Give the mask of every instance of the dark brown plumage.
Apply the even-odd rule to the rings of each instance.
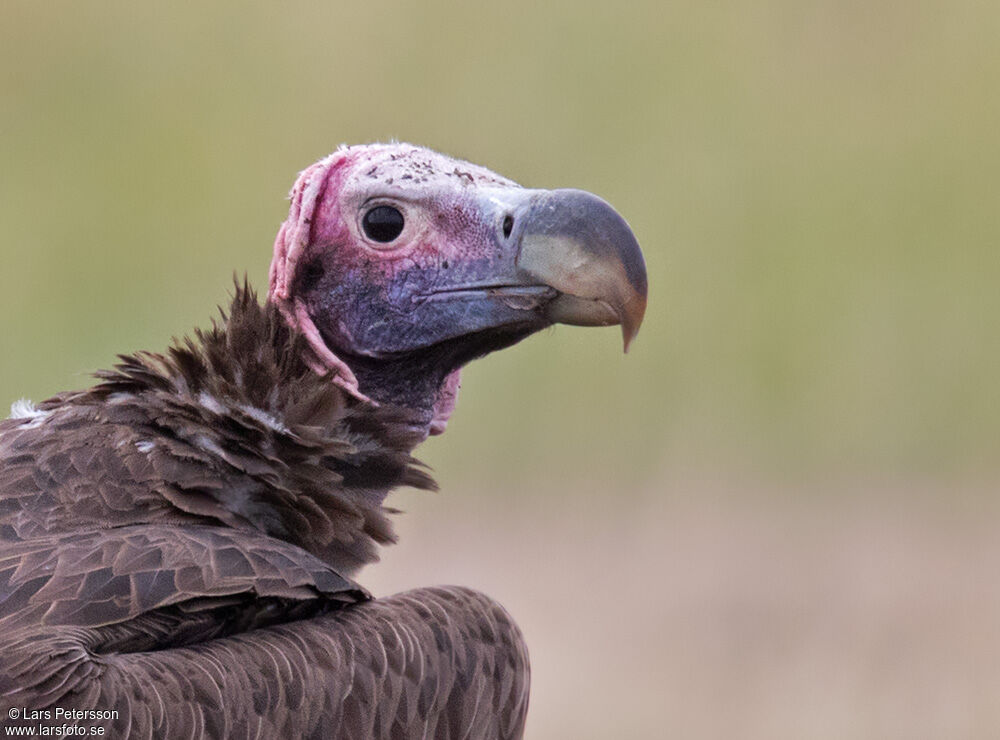
[[[57,395],[23,418],[0,421],[0,662],[0,704],[9,707],[119,709],[112,737],[421,737],[516,737],[527,703],[527,656],[519,634],[506,612],[485,597],[465,589],[424,589],[370,604],[366,591],[345,576],[375,557],[374,546],[393,540],[381,498],[394,485],[434,486],[408,452],[412,433],[396,412],[368,408],[304,364],[302,342],[273,307],[260,307],[249,289],[239,288],[227,318],[213,329],[173,348],[168,354],[127,356],[90,391]],[[478,703],[490,709],[466,728],[464,711]]]
[[[278,235],[268,302],[262,306],[244,283],[219,321],[161,354],[126,355],[89,390],[60,394],[35,406],[20,402],[0,425],[0,715],[74,709],[113,713],[113,717],[63,716],[63,721],[123,738],[517,738],[524,731],[530,670],[524,640],[507,611],[481,593],[458,587],[420,589],[376,601],[351,578],[394,538],[384,499],[396,486],[435,487],[410,451],[430,433],[441,433],[453,408],[460,366],[555,322],[623,325],[627,343],[635,334],[645,306],[645,271],[632,233],[608,204],[580,191],[527,191],[482,169],[403,144],[345,149],[305,171],[293,191],[292,212]]]

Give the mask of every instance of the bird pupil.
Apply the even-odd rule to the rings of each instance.
[[[373,208],[366,213],[363,218],[363,227],[366,234],[372,240],[384,243],[393,241],[403,230],[404,220],[400,211],[391,206],[381,205]]]

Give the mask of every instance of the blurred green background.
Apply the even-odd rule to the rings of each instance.
[[[984,2],[504,3],[37,3],[6,1],[0,11],[0,260],[0,403],[87,384],[85,372],[107,365],[118,351],[163,347],[169,338],[207,320],[237,270],[263,285],[273,235],[286,210],[285,195],[297,171],[340,144],[400,138],[476,161],[531,186],[590,188],[616,205],[631,223],[647,253],[651,290],[648,318],[631,357],[621,358],[614,333],[560,328],[470,369],[451,435],[424,450],[436,468],[532,477],[542,468],[637,479],[673,466],[798,475],[836,472],[951,476],[995,474],[1000,433],[1000,207],[1000,7]]]
[[[684,481],[711,480],[734,492],[786,486],[797,498],[838,498],[860,487],[835,481],[931,482],[931,498],[993,493],[1000,469],[1000,5],[976,0],[574,3],[36,2],[5,0],[0,18],[0,404],[81,386],[119,352],[159,348],[208,319],[227,298],[234,270],[263,286],[273,238],[296,172],[341,144],[400,138],[483,164],[528,186],[587,188],[612,202],[632,224],[647,255],[651,295],[645,326],[626,358],[615,330],[557,328],[467,369],[460,403],[448,433],[421,449],[448,493],[494,492],[505,501],[550,495],[580,516],[611,517],[612,504],[692,495]],[[537,711],[556,718],[559,708],[540,697]],[[647,587],[658,579],[649,561]]]

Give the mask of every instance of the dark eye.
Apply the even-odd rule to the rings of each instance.
[[[374,241],[384,243],[391,242],[400,235],[404,226],[404,218],[400,211],[389,205],[379,205],[365,213],[362,223],[365,234]]]

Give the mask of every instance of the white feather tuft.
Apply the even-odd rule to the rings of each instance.
[[[29,399],[20,399],[11,405],[10,414],[10,418],[29,421],[21,428],[33,428],[39,426],[43,420],[49,416],[51,412],[39,410]]]
[[[238,408],[246,414],[260,423],[274,431],[285,434],[291,433],[288,427],[272,414],[259,408],[244,404],[238,404]]]

